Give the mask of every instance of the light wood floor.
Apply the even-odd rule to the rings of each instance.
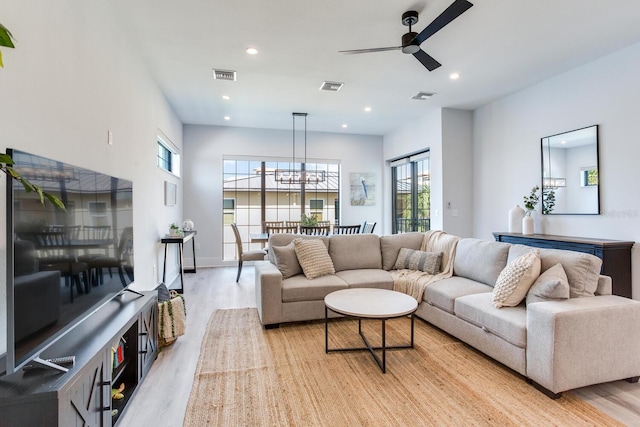
[[[240,282],[235,284],[236,267],[222,268],[199,269],[198,273],[185,275],[185,297],[187,308],[187,333],[171,346],[162,350],[147,376],[139,388],[124,414],[120,418],[119,427],[158,426],[182,426],[184,414],[193,381],[193,376],[200,351],[201,342],[209,319],[215,309],[232,308],[255,307],[254,284],[254,268],[250,265],[246,265],[243,270]],[[575,394],[629,426],[640,426],[640,383],[632,384],[622,381],[615,382],[574,390]]]

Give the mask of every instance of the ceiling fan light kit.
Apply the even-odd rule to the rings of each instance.
[[[412,32],[412,26],[418,22],[418,11],[408,11],[402,14],[402,24],[409,27],[409,31],[402,36],[402,46],[349,50],[339,51],[339,53],[350,54],[368,53],[395,50],[400,50],[406,54],[412,54],[419,61],[431,72],[442,65],[436,60],[420,48],[421,43],[436,33],[454,20],[474,5],[466,0],[455,0],[449,7],[436,18],[424,29],[420,33]]]

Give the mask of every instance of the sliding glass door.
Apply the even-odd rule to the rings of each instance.
[[[430,184],[429,161],[429,152],[424,152],[391,162],[392,174],[393,210],[393,233],[416,231],[424,232],[430,229]]]

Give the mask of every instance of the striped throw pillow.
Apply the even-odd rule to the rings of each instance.
[[[403,269],[418,270],[433,275],[437,274],[440,270],[443,254],[442,252],[439,253],[422,251],[405,248],[401,248],[394,267],[396,269]]]

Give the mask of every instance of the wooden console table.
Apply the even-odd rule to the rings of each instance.
[[[601,274],[612,277],[612,293],[623,297],[632,298],[631,265],[631,251],[635,242],[565,236],[550,235],[542,234],[524,235],[519,233],[493,232],[495,240],[515,244],[522,244],[535,247],[571,250],[592,254],[603,260]]]
[[[163,282],[165,286],[168,248],[169,244],[178,244],[179,250],[180,283],[180,288],[175,290],[180,293],[183,293],[184,287],[183,273],[196,273],[196,263],[195,240],[196,230],[190,230],[192,231],[185,232],[183,236],[166,236],[160,240],[165,246],[164,254],[163,277]],[[190,239],[192,243],[193,255],[193,268],[189,269],[183,269],[183,251],[184,243],[188,242]]]

